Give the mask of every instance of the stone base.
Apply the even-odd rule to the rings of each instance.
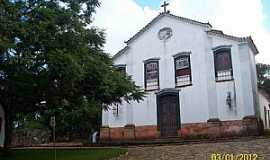
[[[250,117],[244,117],[243,120],[224,121],[216,120],[211,119],[206,123],[183,124],[181,130],[181,137],[186,139],[203,138],[208,138],[213,139],[218,138],[231,137],[248,136],[259,135],[260,131],[260,125],[256,117],[252,117],[248,116]]]
[[[135,125],[129,124],[131,125],[126,125],[124,128],[124,137],[122,137],[126,140],[134,140],[135,138]]]
[[[140,140],[144,140],[155,139],[159,137],[159,131],[158,131],[156,126],[136,126],[135,128],[135,125],[127,125],[124,127],[112,128],[106,127],[102,127],[100,132],[100,139],[102,142],[115,141],[125,141]]]
[[[225,121],[221,121],[217,119],[212,119],[204,123],[194,123],[182,124],[179,130],[179,137],[186,139],[207,138],[213,139],[226,137],[243,136],[259,135],[259,130],[260,130],[258,121],[256,117],[249,117],[251,116],[243,118],[243,120]],[[160,138],[160,133],[156,126],[144,126],[126,125],[125,127],[113,128],[106,127],[102,127],[100,137],[102,142],[111,141],[121,141],[144,140],[148,140]]]
[[[104,126],[100,128],[100,139],[103,141],[110,141],[110,135],[111,137],[110,133],[110,129],[109,126]]]
[[[155,139],[159,137],[159,131],[157,130],[157,126],[139,126],[134,128],[136,129],[135,130],[136,140],[152,139]]]

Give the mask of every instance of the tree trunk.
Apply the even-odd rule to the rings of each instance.
[[[5,112],[5,117],[4,115],[5,121],[5,125],[4,123],[5,127],[5,131],[4,129],[5,134],[4,141],[4,150],[8,150],[10,146],[11,142],[12,134],[12,124],[11,115],[6,109]]]

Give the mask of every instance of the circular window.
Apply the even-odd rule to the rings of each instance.
[[[158,33],[158,36],[160,40],[167,40],[172,37],[172,29],[168,27],[164,27],[166,28],[162,28]]]

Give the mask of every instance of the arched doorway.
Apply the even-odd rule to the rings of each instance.
[[[168,89],[160,91],[157,95],[157,115],[158,127],[160,131],[160,136],[164,138],[173,137],[177,137],[180,126],[180,114],[179,95],[179,91],[175,89]]]

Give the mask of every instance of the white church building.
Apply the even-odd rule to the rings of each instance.
[[[120,71],[132,77],[136,84],[146,91],[146,96],[141,103],[134,102],[113,106],[111,110],[102,112],[102,124],[100,136],[102,141],[137,140],[167,138],[171,137],[194,138],[221,137],[251,135],[258,135],[260,126],[259,120],[260,114],[258,105],[257,86],[255,59],[258,51],[251,37],[238,37],[225,34],[219,30],[214,30],[210,23],[204,23],[182,17],[176,16],[166,11],[161,13],[126,42],[126,47],[113,56],[113,60],[116,68]]]

